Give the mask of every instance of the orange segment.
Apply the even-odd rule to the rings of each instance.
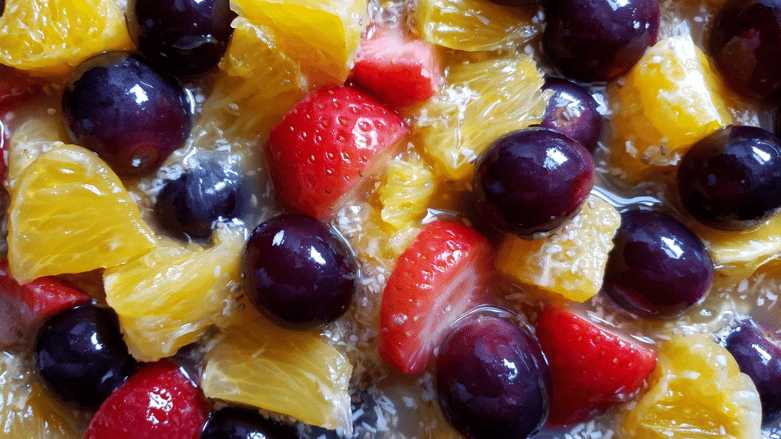
[[[755,386],[747,375],[740,373],[737,363],[728,351],[703,335],[694,334],[689,336],[675,335],[660,345],[658,364],[650,379],[650,389],[631,408],[626,410],[619,431],[620,437],[628,439],[664,439],[682,437],[693,439],[717,438],[724,439],[760,439],[761,406]]]
[[[274,412],[293,417],[306,423],[330,429],[341,428],[349,432],[352,428],[348,388],[352,367],[347,357],[332,347],[313,332],[288,330],[279,327],[262,317],[259,312],[248,307],[244,311],[237,325],[228,329],[224,339],[220,340],[207,355],[201,386],[206,396],[226,401],[256,406]]]
[[[464,181],[471,180],[475,162],[480,154],[497,138],[511,131],[527,127],[532,124],[539,123],[547,105],[547,95],[540,91],[544,81],[533,58],[529,55],[519,55],[511,53],[497,58],[483,55],[466,56],[456,55],[449,60],[446,79],[448,85],[444,91],[426,102],[413,119],[413,127],[417,142],[438,165],[437,171],[447,178]]]
[[[378,190],[379,195],[382,206],[381,215],[382,219],[396,230],[402,229],[413,221],[418,221],[422,219],[434,195],[436,187],[433,171],[419,157],[411,157],[407,159],[394,159],[388,165],[382,183]]]
[[[137,207],[115,173],[91,151],[75,145],[63,145],[44,154],[23,171],[12,192],[9,213],[8,255],[12,276],[22,284],[41,276],[83,272],[120,265],[152,249],[155,244],[153,233],[143,221]]]
[[[265,25],[271,28],[278,37],[283,51],[301,65],[304,72],[312,81],[311,85],[340,84],[345,80],[358,47],[364,27],[367,23],[367,0],[333,0],[325,2],[321,0],[232,0],[232,6],[235,11],[255,25]]]
[[[133,45],[126,28],[124,15],[114,0],[6,0],[5,11],[0,17],[0,62],[37,75],[46,76],[54,76],[66,74],[74,67],[86,59],[105,51],[133,49]]]
[[[230,308],[241,281],[240,257],[244,244],[243,230],[239,228],[220,227],[216,231],[213,245],[207,249],[195,244],[187,246],[171,241],[164,241],[153,250],[142,257],[121,266],[107,269],[104,275],[104,285],[107,302],[118,314],[128,348],[133,356],[142,361],[152,361],[172,355],[181,347],[197,340],[206,328],[213,324],[224,325],[228,318],[224,311]]]
[[[728,107],[728,92],[707,58],[688,36],[677,36],[662,40],[647,50],[640,60],[625,77],[611,83],[608,92],[613,115],[611,119],[615,137],[612,142],[611,151],[612,165],[625,171],[625,177],[633,183],[663,171],[673,172],[674,166],[690,146],[701,138],[722,127],[734,122]]]
[[[55,147],[61,146],[69,139],[59,118],[38,115],[30,118],[14,131],[8,143],[7,150],[7,158],[8,170],[7,177],[8,188],[11,189],[24,170],[40,156]]]
[[[597,294],[601,287],[609,252],[613,246],[613,236],[620,225],[621,220],[618,211],[612,206],[598,197],[591,195],[583,206],[581,212],[559,230],[543,239],[525,240],[511,234],[506,235],[500,246],[497,258],[497,269],[522,284],[533,285],[571,300],[582,302]]]
[[[453,49],[468,51],[481,51],[503,49],[512,49],[529,40],[539,32],[541,26],[531,21],[539,8],[535,6],[521,8],[501,6],[486,0],[419,0],[414,11],[415,26],[419,34],[428,42]]]

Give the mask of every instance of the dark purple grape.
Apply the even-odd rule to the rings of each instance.
[[[489,0],[490,2],[504,6],[517,7],[522,7],[528,5],[542,2],[542,0]]]
[[[194,168],[186,171],[178,179],[168,182],[159,193],[155,207],[155,214],[160,224],[169,232],[180,237],[186,235],[194,239],[208,239],[211,235],[213,221],[233,219],[237,210],[238,193],[240,185],[238,173],[226,168],[215,162],[205,162]]]
[[[0,0],[0,16],[1,18],[4,13],[5,9],[5,0]]]
[[[538,431],[547,419],[549,408],[550,370],[538,343],[528,331],[501,318],[490,316],[480,316],[461,324],[449,334],[441,344],[436,362],[436,382],[439,403],[445,417],[451,425],[468,439],[481,439],[526,438]]]
[[[726,348],[733,356],[737,362],[740,370],[751,378],[757,388],[762,406],[763,418],[762,423],[766,425],[778,422],[781,418],[781,339],[776,335],[765,330],[750,319],[746,319],[739,322],[737,327],[726,336],[724,343]]]
[[[345,240],[338,236],[324,223],[303,215],[279,215],[260,225],[252,232],[247,243],[244,264],[245,285],[248,296],[258,308],[282,326],[305,329],[324,325],[340,317],[350,305],[355,288],[355,280],[358,274],[351,251]]]
[[[708,252],[698,237],[673,218],[660,212],[633,210],[622,214],[622,223],[613,240],[614,246],[609,255],[602,289],[621,307],[642,317],[656,319],[676,317],[705,297],[713,283],[714,265]]]
[[[114,52],[95,57],[79,66],[65,87],[62,100],[64,117],[73,141],[94,151],[109,164],[116,173],[123,177],[132,177],[146,174],[157,169],[173,151],[181,147],[189,134],[191,123],[190,105],[183,89],[174,78],[160,75],[138,55]]]
[[[141,53],[159,70],[177,76],[188,76],[201,74],[215,67],[225,52],[233,30],[230,25],[236,14],[230,9],[229,0],[130,0],[128,4],[127,22],[129,31]]]
[[[478,209],[487,221],[502,231],[511,232],[524,236],[548,232],[558,227],[575,215],[587,197],[593,185],[594,173],[594,164],[589,152],[577,142],[558,132],[543,128],[530,128],[508,134],[494,142],[478,161],[474,179],[474,188]]]
[[[135,370],[136,364],[123,341],[116,314],[110,308],[93,305],[84,305],[66,311],[57,315],[46,322],[39,331],[35,346],[35,363],[44,382],[65,401],[74,403],[83,409],[96,409],[117,388],[122,385]]]
[[[212,414],[203,429],[200,439],[298,439],[292,428],[266,418],[261,415],[257,409],[233,407],[226,407]]]
[[[648,47],[656,42],[660,20],[660,10],[657,0],[628,0],[620,2],[610,2],[602,0],[549,0],[545,5],[547,23],[543,33],[542,41],[544,52],[558,70],[568,77],[584,81],[606,81],[617,77],[627,72],[640,58]]]
[[[776,136],[781,136],[781,108],[780,108],[776,110],[776,115],[775,132]]]
[[[746,126],[730,126],[715,132],[700,140],[687,151],[681,161],[677,177],[678,192],[685,208],[695,219],[710,227],[726,230],[746,230],[757,226],[778,211],[781,207],[781,140],[770,132],[756,127]]]
[[[540,126],[558,131],[579,142],[590,152],[594,152],[602,131],[602,116],[597,110],[597,103],[588,91],[582,87],[569,81],[557,78],[547,78],[542,89],[554,91],[554,95],[550,99]]]
[[[751,99],[768,103],[781,103],[781,0],[729,0],[722,8],[715,18],[710,29],[709,50],[715,66],[730,87],[743,96]]]

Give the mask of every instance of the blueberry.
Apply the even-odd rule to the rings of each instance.
[[[748,126],[730,126],[710,134],[693,145],[682,158],[677,177],[678,190],[682,204],[693,217],[704,224],[714,228],[726,230],[745,230],[755,227],[781,209],[781,139],[764,129]]]
[[[604,292],[623,308],[646,318],[669,318],[678,316],[691,306],[701,301],[706,295],[713,283],[714,265],[708,252],[698,237],[673,218],[660,212],[635,210],[622,213],[622,223],[613,240],[614,246],[609,254],[603,286]]]
[[[252,409],[236,407],[226,407],[212,414],[210,418],[206,423],[199,439],[298,439],[292,428],[270,420],[262,416],[257,409]]]
[[[713,21],[708,43],[709,51],[715,66],[729,86],[744,97],[764,102],[777,104],[781,103],[781,3],[777,0],[728,0]]]
[[[303,215],[281,215],[270,219],[253,230],[247,243],[244,264],[245,288],[249,297],[258,308],[282,326],[305,329],[324,325],[340,317],[350,305],[355,288],[355,280],[358,274],[352,254],[345,240],[335,234],[328,226],[317,220]]]
[[[602,116],[597,110],[597,103],[588,91],[575,83],[566,80],[555,78],[547,78],[542,89],[554,91],[554,95],[550,99],[540,126],[558,131],[577,141],[590,152],[594,152],[602,131]]]
[[[114,52],[97,56],[83,63],[76,70],[66,85],[62,98],[63,114],[71,136],[74,142],[94,151],[121,177],[132,177],[146,174],[157,169],[173,151],[181,147],[189,134],[191,123],[190,107],[185,91],[175,79],[158,73],[137,55]]]
[[[589,152],[578,143],[563,134],[545,128],[530,128],[511,133],[495,141],[481,157],[477,163],[473,185],[478,209],[488,222],[503,231],[516,233],[523,236],[548,232],[560,226],[577,213],[593,186],[594,164]]]
[[[194,239],[208,239],[211,235],[213,222],[217,220],[228,220],[233,218],[237,210],[238,195],[240,186],[238,173],[226,168],[215,162],[205,162],[194,168],[186,171],[178,178],[167,183],[158,195],[155,207],[155,215],[161,225],[169,232],[180,237],[186,235]]]
[[[550,0],[544,4],[547,20],[542,39],[544,53],[565,76],[584,81],[606,81],[617,77],[628,71],[640,58],[646,49],[656,42],[660,21],[660,10],[657,0],[629,0],[618,2],[612,2],[600,0]]]
[[[219,62],[225,51],[232,35],[231,21],[237,16],[230,8],[229,0],[130,0],[127,9],[127,22],[129,31],[141,53],[158,69],[175,76],[189,76],[201,74],[213,68]]]
[[[75,403],[79,407],[85,409],[97,409],[103,401],[122,385],[135,370],[135,360],[128,354],[128,350],[122,338],[116,314],[109,308],[90,304],[71,309],[57,315],[46,322],[39,331],[35,346],[35,363],[42,379],[63,401]]]
[[[480,439],[526,438],[538,431],[548,418],[549,406],[550,370],[538,343],[528,331],[502,318],[491,316],[480,316],[460,324],[442,342],[436,362],[436,384],[439,404],[448,422],[467,438]]]
[[[762,328],[749,318],[739,322],[737,327],[726,336],[724,343],[726,348],[736,360],[741,371],[749,376],[753,381],[758,391],[762,407],[764,425],[778,422],[781,418],[781,339],[775,334],[770,333]]]

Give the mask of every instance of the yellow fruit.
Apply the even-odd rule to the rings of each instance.
[[[346,78],[358,48],[364,28],[367,23],[367,0],[232,0],[231,5],[234,10],[253,24],[267,26],[272,29],[278,38],[282,51],[300,64],[302,69],[313,85],[333,84],[342,84]]]
[[[598,197],[590,195],[579,214],[557,231],[544,239],[525,240],[511,234],[507,234],[500,246],[497,258],[497,269],[522,284],[533,285],[571,300],[582,302],[597,294],[600,290],[609,253],[613,246],[613,236],[620,225],[621,220],[618,211],[612,206]]]
[[[274,412],[293,417],[306,423],[330,429],[340,428],[351,431],[351,415],[348,388],[352,367],[347,357],[322,340],[316,333],[286,329],[277,326],[264,318],[251,305],[243,310],[239,324],[228,329],[224,338],[215,344],[207,356],[201,386],[206,396],[226,401],[256,406]]]
[[[5,11],[0,17],[0,62],[37,75],[46,76],[56,76],[66,74],[81,62],[95,55],[111,50],[131,50],[133,45],[126,27],[124,15],[114,0],[6,0]]]
[[[628,408],[620,425],[619,436],[626,439],[665,439],[674,438],[701,439],[709,438],[732,439],[760,439],[761,406],[755,386],[747,375],[740,373],[737,363],[728,351],[703,335],[695,334],[689,336],[675,335],[660,345],[658,364],[650,379],[650,389],[636,403]]]
[[[510,54],[501,57],[463,58],[457,55],[450,60],[446,80],[448,84],[443,93],[436,95],[423,106],[413,120],[414,133],[425,152],[435,160],[442,175],[455,180],[471,180],[476,159],[497,138],[511,131],[527,127],[540,121],[547,104],[547,95],[540,91],[544,81],[531,55]]]
[[[381,185],[378,190],[379,195],[382,205],[381,216],[383,220],[397,230],[401,229],[411,221],[422,219],[433,196],[436,187],[432,170],[418,157],[413,157],[408,160],[399,159],[393,160],[389,163]]]
[[[33,377],[30,365],[21,360],[21,356],[12,354],[8,352],[0,351],[0,437],[18,439],[73,439],[80,438],[83,430],[82,422],[77,418],[76,414],[51,398],[40,386]]]
[[[13,132],[7,147],[7,161],[8,167],[7,184],[10,191],[15,182],[26,168],[40,156],[55,147],[62,146],[68,138],[62,125],[60,117],[36,116],[29,119]]]
[[[117,313],[129,350],[134,357],[142,361],[152,361],[173,355],[182,346],[196,341],[210,325],[224,325],[230,315],[226,311],[230,309],[241,281],[241,270],[239,261],[244,245],[244,230],[237,227],[218,227],[215,233],[213,246],[204,248],[197,244],[183,245],[176,242],[163,242],[146,255],[121,266],[107,269],[104,274],[104,286],[107,302]]]
[[[781,250],[781,234],[777,231],[781,230],[781,214],[776,214],[757,228],[749,231],[739,232],[718,230],[703,225],[695,221],[690,221],[688,225],[704,243],[710,254],[716,267],[715,280],[717,284],[732,284],[748,277],[756,271],[760,266],[778,259],[778,255]]]
[[[688,36],[674,36],[660,41],[646,51],[638,63],[622,78],[613,82],[609,88],[609,98],[613,116],[611,120],[615,137],[612,141],[611,152],[611,165],[624,171],[627,180],[635,182],[661,172],[672,172],[676,163],[691,145],[712,132],[734,122],[728,107],[728,92],[708,59]]]
[[[12,275],[21,284],[41,276],[83,272],[120,265],[149,251],[155,244],[153,233],[143,221],[136,205],[118,177],[109,166],[89,150],[73,145],[63,145],[44,154],[23,171],[12,192],[9,212],[9,263]]]
[[[419,0],[414,12],[414,20],[417,31],[426,41],[448,48],[467,51],[481,51],[503,49],[512,49],[529,40],[540,31],[540,25],[534,23],[532,19],[539,9],[537,6],[522,8],[500,6],[487,0]]]
[[[226,53],[220,64],[220,72],[214,90],[204,103],[201,119],[202,123],[215,123],[229,137],[239,137],[254,139],[259,136],[265,138],[273,125],[306,94],[305,79],[300,72],[299,65],[279,50],[278,39],[270,28],[253,24],[240,17],[233,21],[234,32]]]

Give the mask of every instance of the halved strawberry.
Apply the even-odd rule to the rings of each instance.
[[[25,284],[21,285],[11,277],[8,262],[0,259],[0,291],[20,299],[29,309],[33,316],[37,319],[44,320],[66,309],[91,300],[89,296],[82,292],[53,277],[42,277]]]
[[[186,377],[178,366],[167,360],[162,360],[155,363],[146,364],[105,400],[93,418],[83,439],[198,439],[209,412],[209,405],[200,389],[194,385],[190,379]]]
[[[383,359],[405,373],[412,374],[420,372],[426,368],[447,329],[467,311],[485,302],[487,289],[494,274],[494,250],[488,240],[470,227],[450,221],[435,221],[426,225],[416,238],[403,252],[387,282],[382,299],[380,313],[380,353]]]
[[[399,25],[373,25],[367,32],[368,37],[361,42],[359,58],[356,62],[351,74],[354,80],[377,96],[379,100],[395,108],[404,108],[429,99],[442,81],[440,62],[435,45],[414,37]]]
[[[549,362],[552,380],[551,407],[548,423],[554,425],[570,425],[585,421],[603,411],[612,404],[626,399],[645,385],[647,376],[655,369],[657,358],[655,352],[639,342],[620,335],[593,323],[567,309],[548,305],[544,308],[536,325],[536,335]]]
[[[288,112],[281,121],[272,128],[267,145],[267,159],[272,180],[279,200],[288,207],[298,212],[320,219],[326,217],[340,198],[357,186],[378,168],[387,152],[407,134],[408,128],[401,117],[366,93],[351,86],[322,87],[311,92]]]

